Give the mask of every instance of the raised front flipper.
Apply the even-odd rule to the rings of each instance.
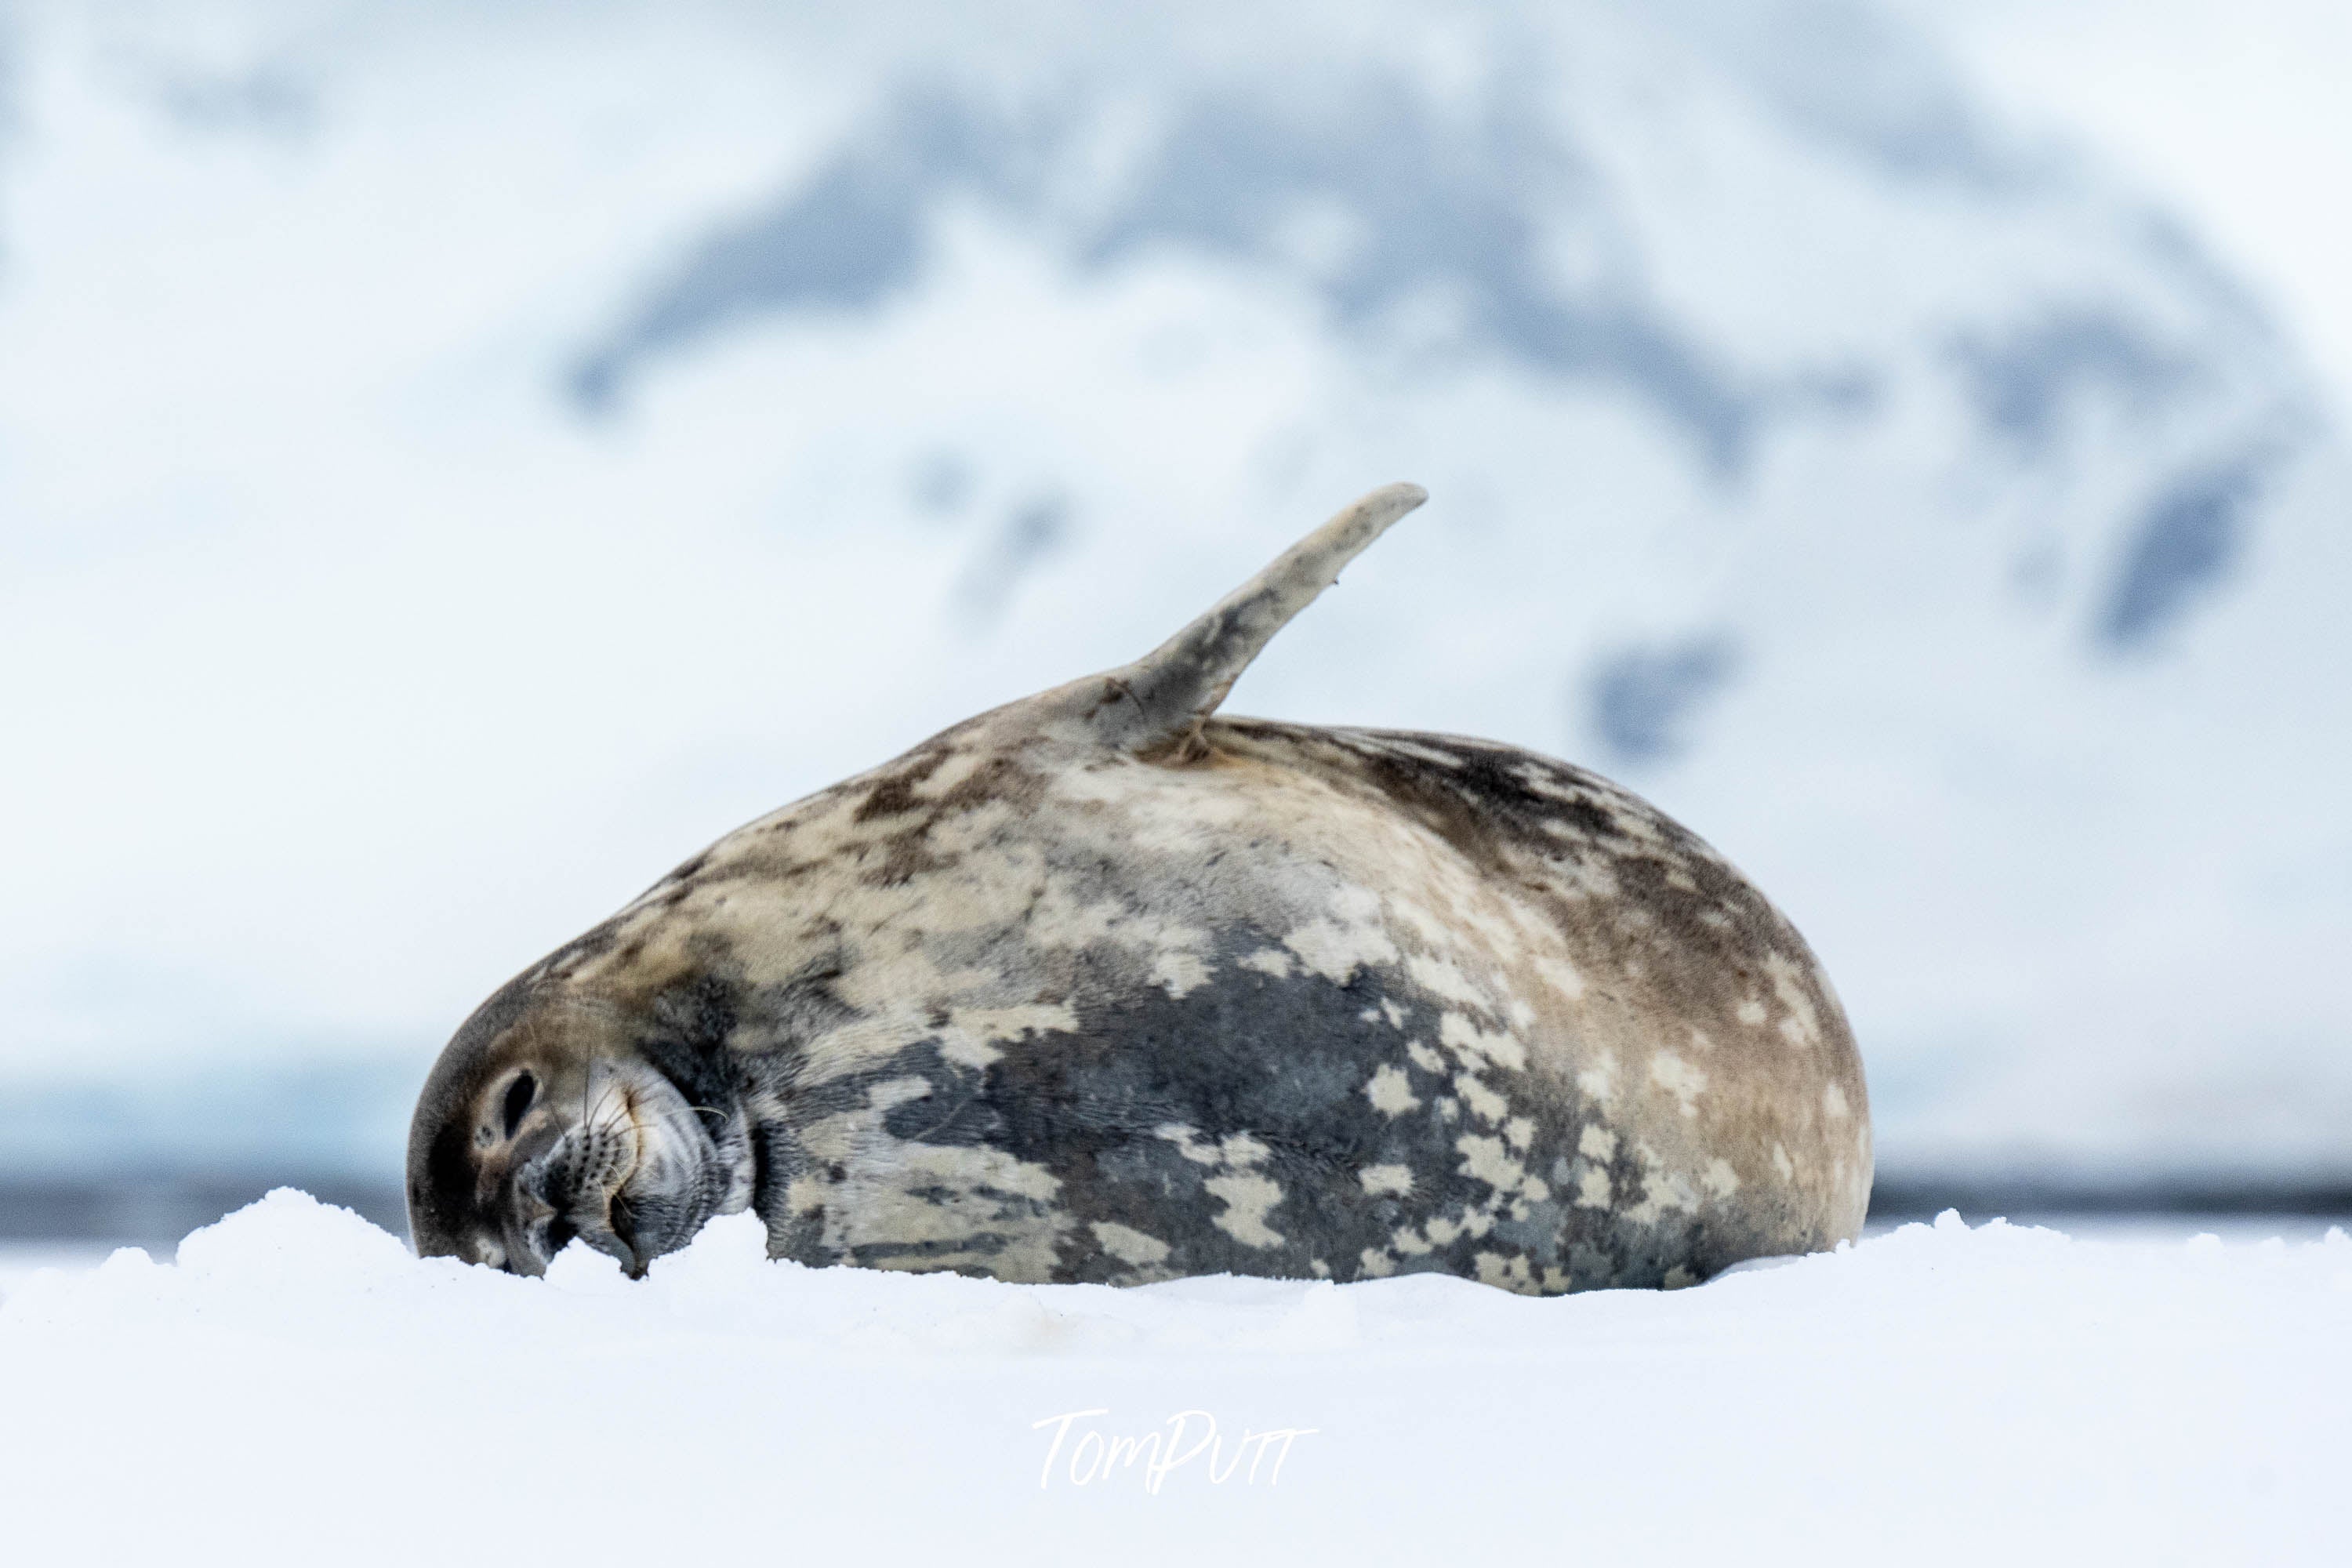
[[[1400,482],[1369,493],[1306,537],[1249,581],[1142,658],[1066,689],[1084,706],[1079,715],[1103,744],[1145,760],[1186,760],[1197,752],[1202,725],[1272,637],[1336,580],[1340,571],[1393,522],[1425,501],[1427,492],[1416,485]]]

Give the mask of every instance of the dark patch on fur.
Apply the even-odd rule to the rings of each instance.
[[[998,1043],[1001,1058],[982,1070],[946,1059],[932,1038],[795,1098],[796,1121],[862,1108],[877,1083],[917,1076],[932,1086],[930,1094],[892,1106],[882,1124],[894,1140],[996,1150],[1051,1172],[1059,1184],[1055,1206],[1013,1193],[995,1194],[998,1220],[949,1244],[868,1245],[836,1259],[803,1227],[795,1258],[890,1265],[1016,1247],[1057,1208],[1068,1219],[1053,1278],[1071,1282],[1131,1282],[1138,1270],[1100,1247],[1089,1226],[1096,1221],[1128,1226],[1171,1247],[1160,1272],[1314,1277],[1318,1261],[1339,1280],[1360,1277],[1365,1252],[1390,1254],[1395,1272],[1441,1270],[1476,1277],[1479,1253],[1524,1257],[1533,1268],[1570,1267],[1577,1287],[1659,1285],[1677,1265],[1702,1274],[1767,1247],[1729,1212],[1706,1224],[1676,1215],[1637,1225],[1621,1212],[1642,1198],[1641,1171],[1626,1148],[1609,1167],[1618,1202],[1607,1210],[1574,1207],[1572,1182],[1516,1220],[1487,1183],[1464,1172],[1463,1134],[1500,1138],[1501,1130],[1440,1104],[1455,1092],[1451,1079],[1412,1070],[1419,1105],[1393,1119],[1376,1110],[1364,1090],[1377,1070],[1403,1063],[1406,1038],[1435,1039],[1439,1005],[1361,971],[1345,986],[1309,973],[1278,977],[1237,966],[1236,957],[1270,943],[1269,932],[1241,925],[1223,934],[1207,982],[1178,999],[1125,972],[1132,958],[1108,951],[1074,958],[1076,1028]],[[1537,1127],[1531,1146],[1512,1157],[1531,1173],[1570,1172],[1590,1109],[1580,1097],[1522,1073],[1489,1070],[1480,1079]],[[1264,1216],[1281,1244],[1252,1247],[1214,1223],[1227,1205],[1206,1186],[1216,1176],[1254,1173],[1278,1184],[1283,1196]],[[1257,1163],[1202,1164],[1161,1129],[1183,1128],[1196,1152],[1244,1134],[1267,1151]],[[1389,1253],[1396,1229],[1434,1220],[1466,1227],[1450,1241],[1415,1256]],[[1407,1167],[1414,1177],[1409,1196],[1373,1197],[1361,1187],[1360,1172],[1381,1163]],[[1383,999],[1405,1011],[1402,1032],[1378,1013]],[[1483,1237],[1465,1226],[1481,1212],[1496,1216]]]
[[[707,970],[667,988],[656,996],[648,1010],[650,1027],[635,1036],[632,1046],[647,1065],[666,1077],[699,1115],[721,1118],[736,1114],[738,1100],[729,1047],[742,1016],[745,987],[738,981]]]
[[[1031,805],[1043,791],[1043,780],[1013,754],[993,755],[969,775],[930,799],[920,798],[914,791],[954,754],[952,749],[936,742],[917,754],[908,765],[881,777],[869,789],[852,818],[861,825],[889,818],[905,818],[904,825],[878,842],[878,853],[870,851],[863,876],[869,886],[900,887],[919,875],[945,868],[951,863],[932,850],[929,835],[942,822],[987,804]]]
[[[934,748],[918,752],[907,760],[905,765],[881,776],[868,790],[866,797],[852,818],[860,826],[885,816],[899,816],[925,810],[929,803],[919,799],[913,792],[944,763],[948,753],[942,749]]]

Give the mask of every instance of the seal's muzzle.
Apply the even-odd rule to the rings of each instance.
[[[429,1136],[412,1140],[409,1191],[414,1240],[423,1256],[451,1256],[536,1276],[575,1237],[614,1258],[635,1276],[655,1257],[683,1246],[708,1218],[747,1206],[751,1194],[749,1142],[731,1095],[702,1093],[699,1103],[615,1033],[612,1014],[566,994],[518,998],[502,991],[459,1032],[479,1042],[466,1058],[472,1070],[436,1074],[425,1091],[437,1123]]]

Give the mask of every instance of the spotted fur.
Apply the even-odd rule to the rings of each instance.
[[[419,1247],[537,1268],[549,1237],[516,1222],[538,1166],[583,1126],[551,1095],[540,1125],[483,1142],[500,1085],[526,1065],[551,1081],[626,1073],[645,1105],[698,1108],[646,1122],[634,1166],[586,1183],[577,1231],[638,1268],[717,1212],[750,1205],[767,1222],[772,1253],[812,1263],[948,1269],[1018,1280],[1137,1283],[1213,1271],[1344,1280],[1437,1269],[1528,1293],[1690,1283],[1743,1258],[1822,1248],[1859,1230],[1873,1170],[1866,1096],[1855,1046],[1829,983],[1796,931],[1719,855],[1648,805],[1583,769],[1485,741],[1213,717],[1234,670],[1337,572],[1318,539],[1350,555],[1380,531],[1360,519],[1383,496],[1400,516],[1417,491],[1370,497],[1145,662],[1002,708],[726,837],[511,984],[459,1032],[425,1089],[411,1144],[411,1215]]]

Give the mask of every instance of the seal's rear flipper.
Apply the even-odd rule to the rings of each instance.
[[[1396,521],[1426,500],[1425,489],[1402,482],[1370,492],[1302,540],[1248,582],[1143,658],[1097,678],[1104,684],[1086,720],[1104,744],[1149,759],[1179,759],[1194,752],[1201,727],[1272,637],[1336,580],[1342,568]]]

